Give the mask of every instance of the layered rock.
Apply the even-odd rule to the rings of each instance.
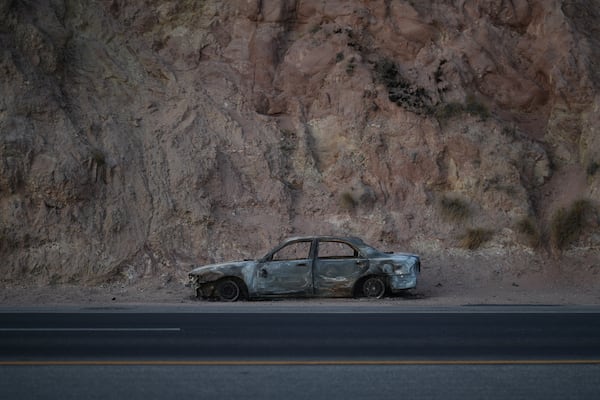
[[[270,0],[238,2],[202,1],[115,1],[95,4],[73,0],[47,0],[31,4],[14,0],[0,5],[1,83],[3,96],[0,100],[0,226],[3,278],[10,281],[69,282],[155,277],[184,279],[191,263],[259,255],[285,236],[310,233],[356,235],[384,248],[430,252],[459,247],[467,230],[484,230],[489,236],[480,251],[504,252],[533,251],[516,226],[529,219],[543,236],[556,210],[581,199],[597,200],[600,186],[600,143],[598,132],[599,47],[597,29],[600,7],[591,1],[470,1],[372,1]],[[582,249],[598,248],[597,214],[590,213],[586,220],[589,230],[570,246]],[[448,214],[447,204],[461,205],[464,213]]]

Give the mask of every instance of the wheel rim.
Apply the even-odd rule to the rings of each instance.
[[[219,298],[224,301],[235,301],[239,298],[240,292],[240,288],[235,282],[231,281],[225,281],[219,285]]]
[[[373,298],[380,298],[384,296],[385,290],[385,285],[383,281],[379,278],[374,277],[366,280],[363,285],[363,293],[366,297]]]

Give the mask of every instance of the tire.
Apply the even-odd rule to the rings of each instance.
[[[219,281],[215,289],[217,299],[221,301],[228,302],[234,302],[240,299],[242,295],[242,289],[237,281],[233,279],[224,279]]]
[[[363,281],[361,288],[363,296],[369,298],[374,298],[379,299],[383,297],[386,291],[386,285],[383,279],[379,277],[373,276]]]

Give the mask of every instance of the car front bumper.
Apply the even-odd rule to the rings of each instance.
[[[390,276],[389,283],[390,289],[392,293],[395,293],[414,288],[417,286],[417,273],[411,273],[413,274],[395,275]]]

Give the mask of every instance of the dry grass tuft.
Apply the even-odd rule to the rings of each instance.
[[[449,103],[445,103],[438,105],[435,109],[433,113],[436,118],[441,121],[445,121],[451,119],[460,115],[464,112],[464,108],[462,104],[454,102]]]
[[[341,194],[340,199],[340,205],[343,209],[348,210],[350,211],[355,209],[356,208],[358,204],[353,195],[349,192],[345,192]]]
[[[468,229],[461,239],[460,246],[466,249],[472,250],[476,250],[491,239],[493,235],[492,231],[481,228],[471,228],[473,229]]]
[[[540,231],[535,221],[532,217],[525,217],[517,222],[516,227],[517,232],[525,236],[529,245],[534,248],[536,248],[540,246],[542,242],[542,236]]]
[[[595,175],[600,169],[600,163],[596,162],[598,161],[594,161],[590,163],[586,169],[586,172],[589,177],[591,177]]]
[[[481,118],[483,121],[490,117],[490,113],[486,106],[478,101],[474,96],[468,96],[466,102],[465,107],[465,111],[469,114]]]
[[[470,216],[471,212],[470,208],[467,202],[458,198],[443,196],[440,201],[439,204],[440,211],[443,217],[448,220],[458,222],[465,220],[466,218]]]
[[[91,158],[94,163],[98,166],[101,167],[105,165],[106,165],[106,158],[105,153],[98,149],[92,149],[91,152]]]
[[[561,208],[552,216],[550,228],[551,242],[556,249],[561,250],[568,246],[578,239],[585,229],[587,225],[587,216],[595,211],[593,204],[587,200],[583,199],[574,202],[569,208]]]

